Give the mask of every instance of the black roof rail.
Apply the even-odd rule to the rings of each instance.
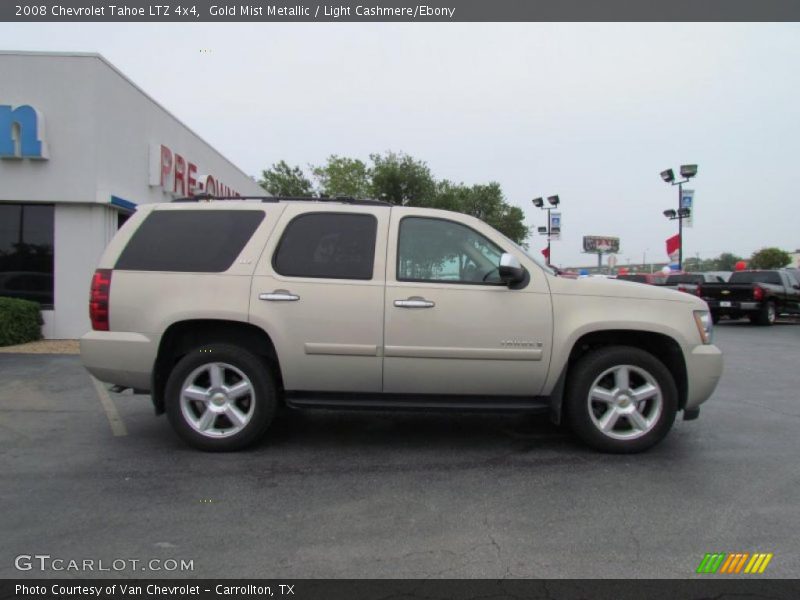
[[[192,196],[177,198],[172,200],[172,202],[195,202],[217,200],[259,200],[262,202],[274,203],[284,201],[330,202],[358,205],[377,206],[384,206],[389,207],[393,204],[384,201],[371,199],[363,199],[345,196],[329,197],[305,197],[283,196],[220,196],[209,194],[197,194]]]

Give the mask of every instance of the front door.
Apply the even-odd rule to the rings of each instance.
[[[544,273],[533,261],[507,240],[479,221],[468,217],[444,219],[422,210],[410,212],[393,211],[387,258],[387,283],[385,304],[384,391],[389,393],[534,396],[540,392],[547,374],[551,349],[552,312],[549,288]],[[514,254],[529,272],[530,278],[520,289],[511,289],[500,281],[498,269],[503,252]]]

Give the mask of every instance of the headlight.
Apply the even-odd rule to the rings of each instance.
[[[707,310],[695,310],[694,315],[695,321],[703,344],[711,344],[713,337],[713,321],[710,312]]]

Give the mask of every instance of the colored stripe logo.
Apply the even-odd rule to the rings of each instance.
[[[760,574],[764,572],[775,554],[772,553],[706,553],[696,571],[699,574]]]

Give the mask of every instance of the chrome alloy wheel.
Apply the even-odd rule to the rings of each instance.
[[[246,427],[253,415],[256,399],[253,385],[243,372],[227,363],[216,362],[205,364],[197,368],[185,379],[181,388],[180,404],[181,412],[186,422],[201,435],[213,438],[227,437],[236,434]]]
[[[642,368],[631,365],[619,365],[606,370],[597,377],[590,388],[588,399],[589,414],[593,423],[605,436],[620,440],[632,440],[642,437],[653,429],[658,421],[663,409],[663,399],[662,392],[655,378]]]

